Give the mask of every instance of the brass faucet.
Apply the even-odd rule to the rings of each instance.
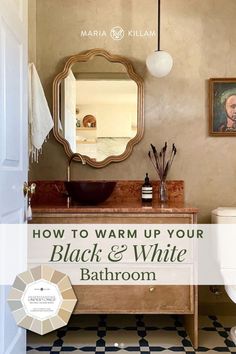
[[[81,154],[77,153],[73,153],[69,159],[68,161],[67,172],[67,181],[70,182],[71,173],[70,172],[70,166],[72,161],[75,157],[79,157],[83,165],[87,164],[86,163],[86,162]]]

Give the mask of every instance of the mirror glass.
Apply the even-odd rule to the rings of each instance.
[[[133,148],[142,138],[144,130],[144,97],[143,78],[136,73],[130,60],[124,57],[112,54],[103,49],[95,48],[72,56],[67,59],[63,70],[55,78],[53,82],[53,111],[54,125],[53,132],[55,137],[63,146],[69,158],[76,153],[81,154],[86,163],[96,168],[101,168],[112,162],[119,162],[125,160],[131,153]],[[74,157],[74,161],[81,161],[80,155]]]
[[[60,83],[59,102],[59,130],[64,139],[68,141],[70,148],[73,153],[77,152],[88,157],[95,162],[100,162],[111,156],[119,156],[125,152],[128,142],[134,138],[137,134],[138,116],[138,87],[136,82],[129,77],[126,66],[121,63],[113,62],[108,61],[105,57],[99,56],[95,56],[84,62],[76,62],[71,65],[66,77],[62,79]]]

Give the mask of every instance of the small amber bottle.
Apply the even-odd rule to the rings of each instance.
[[[151,202],[153,197],[153,189],[148,176],[148,173],[146,173],[146,175],[143,186],[142,187],[142,201],[145,202]]]

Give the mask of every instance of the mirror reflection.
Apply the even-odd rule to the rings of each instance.
[[[86,62],[76,62],[70,69],[66,78],[61,81],[60,90],[60,115],[61,123],[59,128],[64,138],[69,142],[71,150],[87,156],[96,161],[102,161],[110,156],[121,155],[126,149],[128,142],[135,137],[137,133],[138,91],[137,83],[130,78],[124,65],[120,63],[109,62],[106,58],[99,56],[95,56]]]

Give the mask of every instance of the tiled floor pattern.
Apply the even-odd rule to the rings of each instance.
[[[181,316],[143,315],[130,316],[122,315],[109,315],[91,316],[82,315],[78,316],[72,316],[68,326],[43,336],[28,332],[28,339],[27,354],[66,354],[70,353],[77,354],[102,354],[109,353],[126,354],[130,353],[135,354],[152,354],[160,352],[164,354],[175,353],[181,354],[203,353],[211,354],[216,353],[236,353],[236,347],[229,337],[229,332],[231,327],[236,325],[236,316],[204,316],[199,319],[200,324],[199,337],[199,347],[197,351],[194,350],[183,326]]]

